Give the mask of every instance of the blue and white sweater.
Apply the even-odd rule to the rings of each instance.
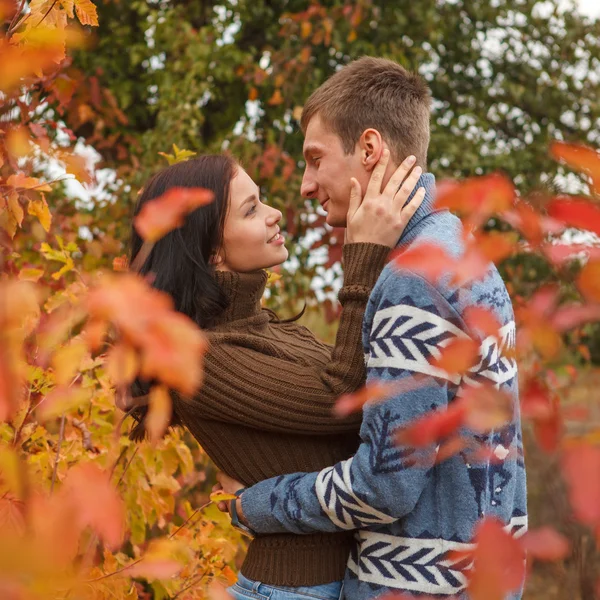
[[[259,533],[293,532],[299,534],[321,531],[356,530],[356,545],[349,559],[343,594],[350,600],[363,600],[391,591],[444,596],[463,593],[465,587],[464,560],[449,558],[448,551],[470,549],[474,526],[482,516],[497,516],[515,536],[522,534],[527,528],[526,489],[516,364],[511,351],[515,344],[515,323],[511,302],[501,277],[492,263],[483,279],[459,288],[449,285],[449,277],[433,284],[411,271],[389,264],[383,271],[373,291],[365,313],[363,335],[368,381],[405,379],[416,374],[428,376],[426,385],[364,407],[360,446],[354,457],[316,473],[297,473],[266,480],[246,490],[242,497],[242,508],[251,527]],[[436,462],[437,447],[426,453],[397,443],[397,428],[432,410],[444,410],[467,386],[476,386],[487,381],[510,393],[515,402],[511,424],[486,436],[468,434],[487,450],[488,459],[474,459],[464,451],[443,462]],[[402,249],[422,243],[436,243],[455,258],[464,250],[460,220],[447,211],[433,211],[435,183],[432,174],[424,174],[420,183],[426,187],[427,196],[398,243]],[[435,368],[430,363],[451,340],[468,335],[480,342],[479,363],[463,377]],[[497,339],[467,328],[462,315],[470,305],[491,309],[503,326]]]

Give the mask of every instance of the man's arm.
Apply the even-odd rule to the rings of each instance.
[[[367,379],[371,382],[377,380],[399,381],[420,374],[424,382],[415,389],[394,396],[382,402],[367,403],[363,410],[363,421],[360,432],[362,443],[353,457],[316,473],[295,473],[263,481],[246,490],[241,499],[244,516],[250,527],[258,533],[334,531],[362,528],[393,522],[412,511],[429,477],[437,452],[435,447],[417,449],[397,444],[397,429],[432,410],[443,410],[454,393],[460,377],[450,375],[432,366],[430,362],[452,338],[465,336],[459,317],[445,299],[424,279],[406,271],[390,274],[373,294],[374,314],[368,341]]]

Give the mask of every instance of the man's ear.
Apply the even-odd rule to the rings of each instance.
[[[381,135],[379,131],[370,127],[363,132],[359,139],[359,147],[361,155],[361,162],[367,171],[372,171],[377,164],[381,156],[384,149],[384,143]]]

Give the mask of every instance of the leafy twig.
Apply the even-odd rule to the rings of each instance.
[[[171,539],[182,529],[199,513],[206,508],[213,502],[209,501],[195,510],[184,522],[184,523],[175,530],[169,537],[169,539]]]
[[[211,568],[208,568],[200,576],[193,578],[191,582],[174,595],[171,600],[174,600],[180,596],[181,594],[197,584],[209,573],[210,569]]]

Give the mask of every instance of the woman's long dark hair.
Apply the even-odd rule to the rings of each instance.
[[[195,187],[209,189],[215,195],[212,202],[195,210],[186,217],[184,225],[171,231],[155,244],[139,271],[141,275],[152,274],[154,287],[169,294],[173,299],[176,310],[188,316],[201,327],[209,327],[212,321],[226,306],[226,298],[214,279],[214,267],[210,259],[219,249],[222,243],[224,223],[229,203],[230,182],[236,173],[237,165],[233,159],[225,155],[207,155],[175,164],[154,175],[143,189],[134,212],[135,217],[147,202],[157,198],[173,187]],[[130,264],[134,261],[144,242],[132,225],[130,249]]]
[[[229,205],[230,184],[237,171],[237,164],[231,157],[224,155],[206,155],[172,165],[153,176],[145,186],[134,211],[134,218],[146,203],[162,195],[173,187],[196,187],[210,190],[215,195],[212,202],[195,210],[186,217],[184,225],[171,231],[157,242],[138,270],[141,275],[151,274],[153,287],[170,294],[176,310],[188,316],[202,328],[209,327],[214,319],[227,308],[227,299],[214,278],[215,269],[210,259],[221,247],[225,219]],[[131,435],[134,439],[144,436],[143,420],[148,407],[143,406],[137,408],[131,413],[138,422]],[[133,263],[144,243],[132,223],[129,262]],[[131,385],[131,393],[134,398],[148,393],[151,382],[138,380]]]

